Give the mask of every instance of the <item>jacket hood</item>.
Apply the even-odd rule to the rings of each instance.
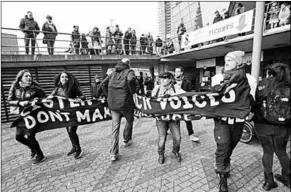
[[[122,71],[130,68],[129,65],[120,61],[119,61],[115,67],[115,71],[117,72],[121,72]]]

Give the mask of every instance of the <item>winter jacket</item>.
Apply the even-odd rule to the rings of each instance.
[[[121,42],[121,41],[123,34],[121,30],[118,30],[113,33],[113,34],[115,42]]]
[[[57,30],[56,26],[52,23],[50,24],[47,22],[45,22],[42,27],[42,30],[44,35],[44,39],[51,39],[55,40],[55,39],[57,35]],[[45,33],[45,32],[49,32],[50,33]]]
[[[32,83],[31,85],[26,87],[22,87],[17,83],[9,89],[8,100],[9,104],[13,106],[17,106],[20,101],[31,101],[36,98],[44,98],[45,96],[45,94],[43,90],[37,83],[33,82]]]
[[[148,44],[147,40],[148,41],[146,37],[145,36],[141,36],[140,39],[140,44],[143,45],[147,45]]]
[[[222,16],[220,15],[217,16],[216,15],[213,21],[213,23],[219,22],[219,21],[223,20]]]
[[[124,44],[129,44],[129,42],[132,37],[132,33],[128,31],[126,31],[124,37]]]
[[[151,45],[154,43],[153,37],[150,35],[147,36],[148,42],[148,44]]]
[[[155,45],[157,46],[155,47],[162,47],[163,46],[163,42],[159,37],[156,41]]]
[[[180,24],[178,27],[177,32],[178,36],[181,37],[186,31],[186,29],[184,24]]]
[[[132,45],[136,45],[137,43],[137,38],[135,34],[132,34],[132,36],[130,40],[130,44]]]
[[[100,31],[94,32],[93,30],[92,35],[92,42],[97,41],[98,43],[102,42],[99,40],[101,39],[101,35]]]
[[[91,93],[92,97],[96,98],[97,99],[101,97],[105,97],[105,93],[104,95],[102,88],[101,87],[101,82],[96,83],[95,81],[93,84],[92,82],[91,89]]]
[[[74,89],[76,90],[69,92],[71,93],[66,93],[65,89],[60,83],[53,91],[51,94],[53,96],[60,96],[72,99],[78,98],[83,99],[85,99],[85,97],[82,92],[80,87],[79,86]]]
[[[79,44],[80,42],[80,35],[79,31],[73,31],[71,37],[73,43],[75,44]]]
[[[152,79],[149,77],[145,79],[144,85],[146,86],[146,90],[153,90],[154,86],[154,82],[153,79]]]
[[[192,90],[190,81],[184,76],[182,80],[180,81],[182,81],[181,84],[181,89],[182,89],[187,92],[191,92],[191,90]],[[178,80],[176,80],[177,84],[178,85],[179,85]]]
[[[136,92],[136,79],[134,73],[135,72],[131,70],[127,64],[122,63],[118,63],[115,68],[115,71],[113,72],[106,78],[102,81],[101,86],[104,92],[108,97],[107,96],[108,105],[111,110],[117,111],[121,111],[130,110],[134,109],[135,105],[133,100],[133,96]]]
[[[112,45],[113,44],[112,33],[109,31],[106,32],[106,37],[105,41],[106,45]]]
[[[38,24],[33,18],[31,19],[28,18],[26,14],[25,16],[26,17],[21,19],[19,27],[23,33],[30,35],[33,35],[33,32],[32,31],[26,31],[29,30],[37,30],[38,32],[34,32],[37,36],[39,33],[39,32],[40,29]]]

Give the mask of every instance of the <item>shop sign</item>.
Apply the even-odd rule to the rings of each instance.
[[[215,58],[211,58],[213,59],[200,60],[196,62],[196,68],[211,67],[212,67],[216,66],[216,62]]]

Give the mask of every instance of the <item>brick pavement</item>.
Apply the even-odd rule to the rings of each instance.
[[[157,163],[157,131],[154,119],[141,118],[134,121],[133,144],[127,148],[121,147],[119,161],[111,162],[109,156],[111,121],[101,122],[88,125],[80,126],[78,130],[81,146],[84,152],[84,156],[79,161],[65,155],[70,149],[71,145],[65,129],[57,129],[38,133],[37,137],[44,152],[47,157],[46,161],[38,165],[32,165],[27,148],[16,142],[14,138],[15,130],[7,128],[8,124],[2,124],[2,150],[1,185],[2,191],[8,192],[19,191],[42,191],[46,192],[53,191],[90,191],[111,192],[120,191],[129,192],[170,191],[177,192],[181,191],[190,192],[217,191],[218,177],[214,172],[214,161],[215,143],[213,137],[213,120],[207,120],[193,121],[195,135],[199,136],[201,143],[196,143],[189,141],[185,124],[181,122],[182,137],[181,152],[183,161],[179,164],[171,153],[172,140],[169,135],[166,147],[166,157],[165,164],[161,165]],[[255,140],[248,144],[239,143],[232,157],[232,167],[231,174],[228,180],[230,191],[259,191],[263,191],[261,187],[263,182],[263,171],[261,163],[262,149],[259,142]],[[279,187],[271,191],[285,192],[290,190],[279,183]],[[274,161],[274,172],[279,174],[280,168],[277,157]],[[122,130],[125,123],[123,119]]]

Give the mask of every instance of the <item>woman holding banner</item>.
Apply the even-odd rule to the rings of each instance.
[[[70,73],[66,71],[59,73],[55,78],[54,84],[56,88],[53,91],[48,97],[47,99],[51,99],[54,96],[58,96],[65,97],[69,99],[74,99],[76,103],[77,102],[81,102],[80,101],[85,99],[85,97],[82,92],[80,88],[79,84],[76,78]],[[77,159],[81,158],[83,153],[80,146],[78,134],[77,136],[77,130],[78,126],[72,126],[70,127],[66,127],[70,139],[72,144],[72,149],[66,154],[69,156],[75,154],[73,158]]]
[[[10,113],[20,114],[24,107],[29,105],[33,105],[40,99],[45,97],[45,94],[37,82],[33,80],[32,76],[29,70],[26,69],[19,71],[14,82],[13,83],[9,91],[8,99],[10,107]],[[31,129],[29,130],[24,128],[16,127],[16,140],[26,146],[31,150],[31,159],[35,158],[33,162],[35,164],[45,161],[45,156],[44,156],[39,144],[35,137],[37,129]]]
[[[159,138],[158,141],[158,151],[159,157],[158,162],[161,164],[165,163],[164,162],[165,145],[166,143],[167,131],[169,128],[172,134],[173,142],[173,153],[176,157],[179,163],[180,162],[182,161],[181,157],[179,153],[180,149],[181,138],[180,125],[180,121],[171,120],[169,121],[160,120],[156,120],[156,124],[158,131]],[[174,85],[174,75],[170,72],[165,72],[160,75],[159,76],[161,84],[155,87],[153,91],[152,92],[152,97],[168,97],[172,95],[183,93],[186,92],[179,87],[180,86]]]

